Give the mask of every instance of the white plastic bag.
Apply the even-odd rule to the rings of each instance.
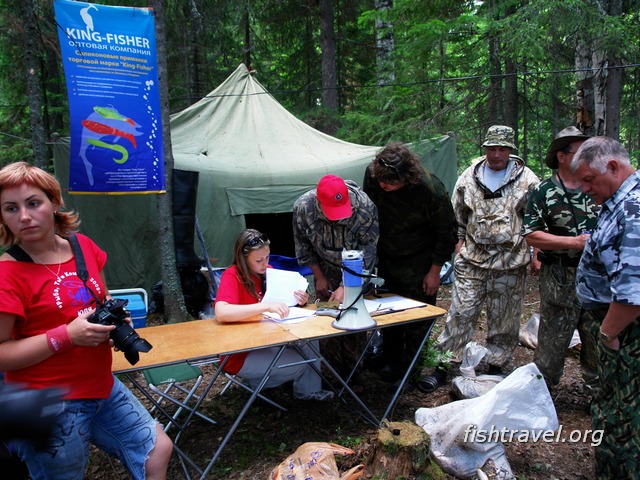
[[[483,396],[454,402],[433,408],[421,408],[416,411],[415,420],[431,437],[431,450],[433,458],[444,471],[459,478],[471,478],[490,458],[494,461],[501,473],[499,478],[514,478],[501,440],[516,441],[526,434],[532,437],[535,433],[550,430],[558,430],[558,421],[554,405],[544,380],[535,364],[531,363],[515,370],[501,382]],[[485,432],[484,438],[480,435]]]
[[[536,349],[538,344],[538,334],[540,321],[540,317],[538,313],[534,313],[525,324],[520,327],[519,334],[519,341],[524,346],[532,349]],[[575,329],[572,338],[568,347],[570,349],[580,344],[581,342],[578,330]]]
[[[519,339],[520,343],[524,346],[532,349],[536,349],[538,342],[538,334],[540,319],[539,313],[534,313],[530,318],[524,325],[521,325],[519,332]]]
[[[481,375],[477,376],[475,370],[482,360],[489,352],[487,348],[480,345],[476,342],[469,342],[464,348],[460,370],[461,375],[456,377],[452,381],[452,390],[457,397],[463,399],[474,398],[483,395],[490,390],[497,384],[502,381],[504,377],[496,375]]]

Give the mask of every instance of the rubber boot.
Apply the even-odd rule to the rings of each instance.
[[[176,262],[178,268],[200,268],[204,263],[204,259],[197,256],[194,250],[195,226],[195,218],[199,172],[189,171],[173,169],[173,203],[172,207],[173,219]]]

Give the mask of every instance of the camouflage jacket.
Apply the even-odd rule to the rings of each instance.
[[[376,261],[376,247],[379,236],[379,229],[377,209],[375,205],[356,183],[345,179],[348,189],[353,212],[351,217],[337,221],[329,221],[324,215],[316,197],[316,189],[312,190],[304,194],[295,201],[293,208],[293,226],[295,249],[298,262],[301,266],[319,265],[334,287],[341,283],[342,273],[340,266],[342,249],[364,251],[364,268],[371,271],[375,267]]]
[[[552,176],[540,183],[530,196],[525,212],[523,231],[524,235],[537,231],[543,231],[558,236],[576,236],[586,231],[593,231],[596,224],[599,208],[589,195],[585,194],[579,189],[575,190],[569,189],[565,191],[559,182],[556,173]],[[558,250],[545,251],[556,257],[564,257],[578,260],[583,250]],[[572,208],[568,202],[571,202]]]
[[[640,172],[634,174],[626,179],[614,195],[602,205],[596,228],[586,244],[577,272],[576,280],[578,297],[581,303],[589,308],[602,306],[613,302],[640,306],[640,260],[638,256],[638,245],[640,245]]]
[[[510,161],[514,163],[508,179],[497,191],[491,192],[484,183],[482,174],[486,157],[479,157],[460,175],[454,189],[452,201],[458,224],[458,238],[464,240],[459,256],[473,265],[482,268],[500,270],[514,269],[528,264],[530,260],[529,249],[522,234],[524,211],[529,195],[539,183],[537,176],[526,166],[521,158],[511,154]]]
[[[380,258],[384,256],[394,257],[409,255],[426,251],[436,265],[441,265],[450,260],[457,242],[457,233],[455,217],[447,190],[438,177],[425,170],[419,185],[406,185],[400,189],[389,192],[382,189],[367,167],[363,182],[363,189],[377,206],[380,226],[380,238],[378,244],[378,254]]]

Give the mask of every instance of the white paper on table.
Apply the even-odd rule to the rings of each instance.
[[[389,297],[383,297],[375,299],[376,300],[364,299],[365,306],[369,314],[383,313],[406,310],[412,308],[422,307],[428,304],[399,296],[391,296]]]
[[[289,310],[289,315],[283,319],[276,313],[269,312],[265,312],[263,315],[279,323],[296,323],[301,322],[314,315],[316,310],[307,309],[298,307],[291,307]]]
[[[297,272],[270,268],[266,269],[266,290],[263,297],[262,302],[280,302],[284,303],[288,306],[296,306],[298,302],[293,293],[298,290],[306,291],[309,285],[307,280]]]

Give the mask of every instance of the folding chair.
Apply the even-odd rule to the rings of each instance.
[[[178,423],[178,417],[186,410],[212,424],[216,424],[214,420],[198,411],[193,412],[191,404],[196,402],[200,397],[195,394],[203,379],[203,374],[199,367],[185,363],[143,370],[143,375],[149,389],[158,395],[150,412],[160,411],[168,417],[168,421],[164,428],[166,433],[174,423],[183,432],[188,425]],[[126,307],[130,312],[134,328],[142,328],[146,326],[146,319],[148,311],[148,296],[145,290],[141,288],[109,290],[112,297],[129,301]],[[161,405],[166,400],[178,407],[173,414],[166,411]],[[188,381],[190,386],[184,386]],[[190,419],[194,415],[189,415]]]
[[[180,424],[177,417],[185,410],[214,425],[217,424],[213,419],[194,409],[191,404],[201,398],[195,393],[203,380],[203,374],[199,367],[185,363],[147,369],[142,372],[149,388],[158,395],[155,406],[150,410],[151,414],[166,400],[174,404],[178,407],[170,418],[164,429],[166,433],[174,423],[182,432],[188,427],[186,423]],[[192,386],[188,387],[182,386],[186,382],[193,382]]]
[[[232,385],[236,385],[242,388],[248,392],[253,393],[253,389],[245,383],[243,379],[232,374],[223,371],[223,373],[228,380],[218,395],[222,396]],[[274,401],[265,396],[260,392],[257,397],[276,408],[286,413],[287,409]]]

